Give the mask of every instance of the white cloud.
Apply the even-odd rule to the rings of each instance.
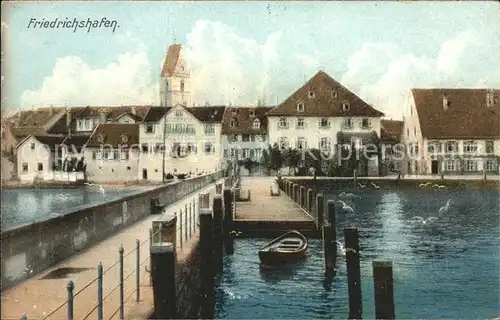
[[[399,53],[394,45],[389,43],[372,43],[366,44],[349,58],[347,70],[342,78],[341,83],[351,89],[366,101],[392,118],[401,118],[403,109],[412,88],[423,87],[500,87],[500,66],[493,65],[490,71],[474,70],[475,66],[471,64],[466,53],[471,53],[471,59],[476,58],[479,53],[490,52],[491,39],[488,43],[488,37],[480,36],[476,31],[468,30],[444,42],[441,47],[438,56],[434,58],[405,53]],[[478,78],[476,71],[483,77]],[[488,57],[494,61],[495,57]]]
[[[158,102],[156,81],[152,81],[151,72],[151,67],[144,45],[138,45],[138,50],[134,52],[128,52],[117,57],[116,61],[110,63],[103,68],[94,69],[79,56],[68,56],[57,59],[51,75],[45,78],[40,88],[33,90],[25,90],[21,97],[21,106],[44,105],[104,105],[139,104],[149,104]]]
[[[231,103],[240,105],[245,104],[255,104],[269,84],[274,66],[279,60],[278,46],[282,37],[282,32],[278,31],[268,35],[264,43],[259,43],[254,39],[244,37],[237,34],[228,26],[219,22],[204,20],[197,21],[191,32],[187,36],[187,43],[186,54],[190,64],[194,97],[193,101],[199,104],[208,101],[212,104],[226,104]]]

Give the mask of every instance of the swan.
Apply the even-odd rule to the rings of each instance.
[[[358,182],[358,186],[361,188],[365,188],[367,186],[365,185],[364,185]]]
[[[354,209],[350,206],[346,204],[342,206],[342,210],[347,212],[350,213],[354,213]]]
[[[101,185],[99,185],[98,191],[103,194],[105,193],[105,191]]]
[[[380,187],[373,182],[371,182],[371,185],[376,189],[380,189]]]
[[[447,213],[451,204],[451,199],[449,199],[446,203],[446,205],[441,207],[439,210],[439,214]]]
[[[425,182],[427,183],[422,183],[418,185],[419,188],[423,188],[428,186],[432,184],[431,182]]]
[[[411,218],[410,221],[416,222],[420,222],[424,225],[437,220],[437,218],[435,217],[429,217],[425,219],[420,216],[415,216]]]

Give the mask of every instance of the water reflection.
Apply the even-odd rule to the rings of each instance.
[[[305,264],[307,258],[300,261],[295,264],[289,264],[278,266],[267,266],[260,264],[259,269],[260,277],[266,282],[273,284],[277,284],[282,281],[291,281],[297,273],[298,269],[303,268]]]

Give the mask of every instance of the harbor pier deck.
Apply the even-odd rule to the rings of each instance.
[[[235,207],[235,214],[233,223],[233,227],[237,232],[241,232],[241,236],[274,236],[279,235],[288,230],[294,229],[308,235],[313,236],[317,234],[314,218],[305,210],[296,203],[284,192],[280,192],[279,195],[271,195],[270,187],[274,186],[276,193],[279,188],[276,184],[275,177],[263,176],[256,177],[242,177],[240,185],[241,193],[244,195],[250,192],[250,201],[240,202],[236,200]]]

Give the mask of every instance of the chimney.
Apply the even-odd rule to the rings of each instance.
[[[443,109],[446,110],[448,109],[449,103],[448,99],[446,95],[443,95]]]
[[[135,116],[136,114],[136,109],[137,108],[133,107],[131,109],[131,114]]]
[[[494,90],[492,89],[488,89],[486,93],[486,103],[487,107],[490,107],[494,105],[495,104],[494,95]]]
[[[71,137],[71,124],[72,120],[71,116],[71,112],[69,107],[67,107],[66,110],[66,124],[68,132],[68,137]]]
[[[100,114],[100,118],[99,123],[101,124],[105,124],[106,122],[106,114],[102,111],[100,111],[99,116]]]

